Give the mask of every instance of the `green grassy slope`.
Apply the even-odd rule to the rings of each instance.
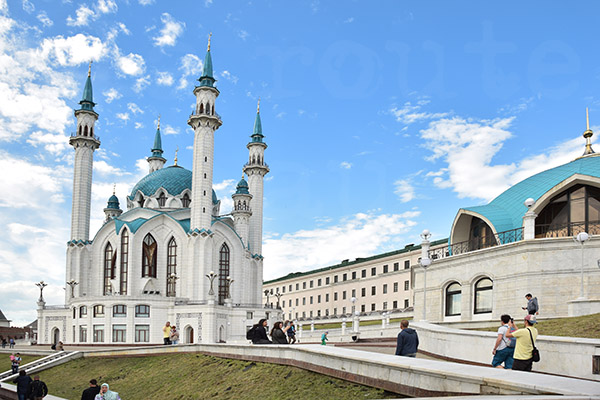
[[[546,320],[541,320],[534,325],[540,335],[559,336],[590,338],[600,339],[600,314],[591,314],[593,315]],[[518,327],[522,328],[524,325],[522,318],[519,319],[515,318],[515,321]],[[497,331],[498,326],[488,328],[476,329],[484,331]]]

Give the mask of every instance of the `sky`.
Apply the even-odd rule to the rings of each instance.
[[[397,249],[420,241],[419,233],[429,228],[433,241],[447,237],[458,208],[486,203],[512,185],[533,174],[567,162],[582,154],[584,148],[585,108],[589,106],[591,129],[600,130],[600,54],[597,43],[598,2],[516,1],[494,4],[475,1],[283,1],[35,0],[0,0],[0,209],[0,308],[14,326],[23,326],[36,318],[35,305],[39,292],[33,283],[43,280],[49,284],[43,293],[49,305],[64,301],[66,243],[69,239],[74,151],[67,142],[77,123],[72,113],[81,98],[90,60],[101,147],[95,152],[90,235],[94,236],[104,218],[103,210],[114,185],[123,209],[132,186],[149,172],[147,162],[160,114],[164,155],[171,166],[177,148],[179,165],[191,170],[193,133],[186,122],[195,102],[192,90],[201,72],[208,36],[212,32],[211,54],[220,95],[215,106],[224,123],[215,135],[214,186],[225,214],[231,209],[231,196],[242,173],[259,97],[269,173],[265,180],[264,217],[264,276],[265,280]]]

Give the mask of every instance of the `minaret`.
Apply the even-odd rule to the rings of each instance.
[[[89,67],[82,99],[79,103],[82,107],[73,112],[77,119],[77,129],[76,133],[71,135],[69,142],[75,149],[73,186],[72,207],[71,240],[78,241],[88,242],[89,235],[92,179],[93,163],[93,153],[100,145],[100,141],[94,132],[94,127],[95,123],[98,118],[98,114],[93,109],[94,105],[91,78],[91,61]]]
[[[233,209],[232,214],[234,218],[234,229],[240,236],[245,247],[248,248],[249,230],[250,218],[252,214],[250,204],[252,196],[249,192],[249,188],[248,184],[243,175],[241,179],[237,184],[236,191],[232,196],[233,202]]]
[[[586,122],[587,128],[585,132],[584,131],[583,136],[586,140],[586,144],[583,156],[585,156],[596,153],[592,150],[591,138],[593,136],[593,132],[590,128],[589,123],[589,112],[587,107],[586,109]]]
[[[149,174],[163,167],[166,161],[166,159],[162,157],[163,152],[162,147],[160,129],[160,114],[158,118],[157,130],[156,130],[153,148],[151,150],[152,154],[147,160],[149,164]]]
[[[122,210],[120,208],[120,204],[115,192],[116,189],[114,185],[113,190],[113,194],[108,200],[107,207],[103,210],[106,216],[105,221],[106,222],[122,214]]]
[[[199,79],[200,84],[194,88],[193,92],[196,97],[195,113],[190,116],[188,123],[195,132],[194,141],[191,213],[190,230],[206,231],[210,230],[212,219],[212,211],[213,207],[212,198],[213,163],[214,151],[214,133],[222,124],[220,117],[215,111],[215,101],[219,94],[218,89],[214,86],[215,80],[213,76],[212,62],[210,50],[210,36],[209,36],[207,52],[205,56],[202,75]]]
[[[250,251],[255,255],[262,255],[262,236],[263,214],[263,178],[269,171],[268,165],[264,161],[264,152],[268,145],[263,142],[262,127],[260,116],[260,99],[259,99],[254,127],[254,131],[251,137],[251,142],[246,146],[249,150],[249,160],[242,170],[248,175],[249,191],[252,196],[252,214],[250,218],[250,236],[249,240],[250,246]]]

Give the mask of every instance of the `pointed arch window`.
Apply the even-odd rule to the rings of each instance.
[[[142,264],[142,277],[149,277],[156,278],[157,260],[157,244],[155,240],[151,234],[147,234],[143,241]]]
[[[176,276],[177,258],[177,244],[175,239],[176,238],[172,237],[168,244],[167,267],[167,297],[176,297],[176,280],[172,277]]]
[[[141,194],[138,202],[139,206],[139,207],[143,207],[144,203],[144,196],[142,195]]]
[[[127,295],[128,267],[128,253],[129,237],[127,229],[124,229],[121,235],[121,246],[120,281],[120,295]]]
[[[221,247],[219,255],[219,280],[218,303],[223,305],[227,296],[228,285],[227,278],[230,273],[230,251],[228,246],[224,243]]]
[[[182,206],[185,207],[189,207],[191,202],[191,200],[188,194],[186,193],[185,193],[182,199]]]
[[[110,280],[114,278],[113,250],[111,245],[112,244],[108,243],[105,248],[104,255],[104,284],[103,295],[109,295],[112,291],[111,284]]]
[[[205,104],[201,103],[199,109],[199,113],[202,114],[204,113],[204,105]]]
[[[158,203],[160,207],[164,207],[166,203],[167,198],[164,191],[159,195],[158,199]]]

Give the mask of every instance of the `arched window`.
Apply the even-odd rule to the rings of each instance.
[[[479,218],[473,217],[471,221],[470,229],[469,234],[469,251],[477,250],[495,246],[497,242],[492,230],[486,222]]]
[[[93,137],[93,127],[91,127],[90,130],[90,136]]]
[[[210,116],[210,103],[207,102],[205,109],[207,115],[208,113]]]
[[[155,240],[151,234],[147,234],[143,241],[142,264],[142,277],[149,277],[156,278],[157,260],[157,244]]]
[[[88,136],[88,128],[86,125],[84,128],[84,136]]]
[[[121,235],[121,257],[120,270],[121,268],[120,275],[120,295],[127,295],[128,267],[128,250],[129,238],[127,229],[124,229]]]
[[[223,244],[220,249],[219,262],[219,281],[218,300],[219,304],[224,304],[224,301],[227,297],[228,284],[227,279],[229,275],[230,271],[230,251],[227,245]]]
[[[144,203],[144,196],[142,195],[141,194],[138,202],[139,206],[139,207],[143,207]]]
[[[166,196],[164,192],[161,192],[161,193],[158,198],[158,203],[160,207],[164,207],[166,203]]]
[[[172,275],[176,275],[177,257],[177,245],[175,239],[172,237],[168,244],[167,269],[167,290],[166,292],[168,297],[176,297],[176,281],[172,277]]]
[[[205,104],[201,103],[199,109],[199,113],[202,114],[204,113],[204,105]]]
[[[461,285],[457,282],[453,282],[446,288],[445,299],[445,316],[456,316],[461,314]]]
[[[600,189],[595,187],[584,185],[576,185],[561,193],[554,197],[544,208],[538,215],[536,219],[535,234],[535,238],[548,237],[561,237],[574,236],[583,231],[592,234],[600,234]]]
[[[212,115],[215,115],[215,110],[214,105],[212,105],[211,112]]]
[[[474,292],[474,314],[488,313],[492,313],[493,297],[493,284],[492,280],[486,277],[479,280],[475,283]]]
[[[182,199],[182,206],[185,207],[189,207],[191,202],[191,200],[188,194],[186,193],[185,193]]]
[[[80,125],[78,129],[78,134],[81,135],[82,133],[82,126]]]
[[[111,294],[112,290],[110,280],[114,278],[113,261],[113,252],[112,247],[110,243],[108,243],[105,248],[104,255],[104,287],[103,294],[107,295]]]

